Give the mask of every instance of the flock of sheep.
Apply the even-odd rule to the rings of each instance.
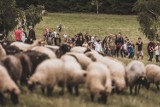
[[[151,82],[155,84],[159,90],[160,74],[160,67],[154,64],[150,64],[145,66],[142,62],[138,61],[133,61],[126,65],[116,59],[102,55],[93,50],[87,49],[83,47],[74,47],[72,48],[64,43],[62,46],[51,46],[47,45],[41,46],[42,41],[36,40],[33,44],[29,45],[21,42],[15,42],[8,44],[3,42],[0,46],[0,92],[0,103],[3,104],[6,99],[10,99],[14,104],[18,104],[19,100],[18,101],[18,97],[23,87],[21,86],[27,86],[31,92],[36,88],[34,87],[40,86],[42,93],[51,96],[55,86],[59,86],[61,89],[60,94],[63,95],[66,89],[70,94],[74,94],[78,96],[80,94],[79,89],[79,85],[85,85],[86,88],[91,97],[91,100],[101,103],[106,103],[109,96],[112,92],[122,93],[129,87],[131,95],[134,88],[134,94],[138,94],[142,86],[148,89]]]

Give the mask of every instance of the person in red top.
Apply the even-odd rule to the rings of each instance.
[[[15,31],[16,41],[21,41],[21,39],[22,31],[20,27],[17,27],[19,28]]]

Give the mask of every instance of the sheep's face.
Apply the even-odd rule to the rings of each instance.
[[[138,83],[141,84],[148,89],[149,88],[149,84],[147,78],[143,76],[141,76],[140,78],[139,76]]]
[[[10,92],[11,100],[13,103],[14,104],[18,104],[19,102],[18,95],[16,90],[13,90]]]
[[[98,102],[101,103],[106,104],[108,99],[108,95],[110,95],[104,90],[99,92],[100,96],[98,99]]]
[[[86,53],[86,56],[90,58],[91,60],[95,62],[96,60],[96,59],[92,53]]]

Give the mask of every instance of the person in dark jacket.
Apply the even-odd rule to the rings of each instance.
[[[29,26],[29,31],[28,36],[27,40],[28,38],[29,43],[33,43],[34,40],[36,40],[36,37],[34,29],[33,30],[32,26]]]
[[[121,34],[121,32],[119,32],[119,33],[116,37],[115,43],[116,45],[116,54],[118,58],[119,56],[119,52],[121,55],[122,58],[123,56],[123,54],[121,48],[124,43],[124,39]]]
[[[148,44],[147,49],[149,56],[149,57],[148,61],[152,61],[154,52],[155,44],[153,41],[150,41]]]
[[[82,46],[85,40],[83,37],[83,35],[79,35],[76,42],[76,46]]]

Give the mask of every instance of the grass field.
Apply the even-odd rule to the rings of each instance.
[[[69,14],[55,13],[51,13],[47,16],[44,16],[42,22],[36,26],[35,30],[38,37],[39,38],[43,37],[42,36],[43,29],[46,27],[52,29],[56,28],[57,25],[62,24],[63,28],[62,35],[65,31],[69,36],[72,36],[80,32],[84,33],[89,32],[89,34],[97,36],[102,39],[106,35],[111,32],[114,33],[122,32],[123,35],[127,36],[136,43],[138,37],[141,36],[143,39],[144,44],[145,42],[144,50],[148,41],[142,33],[138,30],[139,26],[135,16],[128,16],[110,15],[106,15],[84,14]],[[86,90],[85,91],[83,87],[80,91],[81,93],[79,97],[73,96],[72,96],[67,93],[66,92],[64,96],[59,96],[58,93],[59,89],[57,88],[55,89],[54,94],[52,97],[48,97],[41,94],[40,90],[38,90],[33,93],[31,93],[27,90],[20,95],[20,104],[16,106],[19,107],[107,107],[159,107],[160,105],[160,99],[159,101],[160,92],[156,91],[156,87],[152,86],[150,90],[142,89],[140,95],[135,96],[128,94],[128,90],[126,90],[126,94],[122,95],[115,95],[115,94],[110,96],[107,105],[103,105],[91,102],[90,99],[89,95]],[[132,60],[124,59],[119,59],[123,61],[123,62],[127,64],[127,63],[131,61]],[[148,63],[147,60],[147,56],[145,51],[145,59],[142,61],[146,64]],[[13,106],[10,102],[3,107],[13,107]]]

